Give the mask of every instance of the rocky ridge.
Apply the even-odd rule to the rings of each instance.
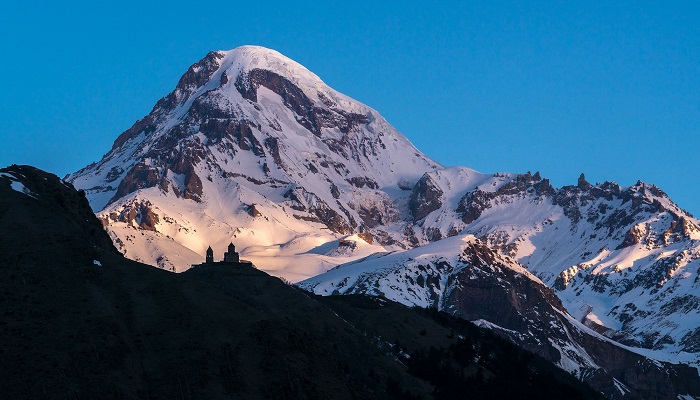
[[[668,362],[658,362],[623,346],[588,328],[570,316],[554,291],[512,259],[491,250],[485,243],[471,235],[448,238],[416,249],[371,258],[338,267],[324,274],[299,283],[301,288],[323,296],[366,294],[420,307],[441,310],[490,329],[499,334],[553,362],[602,392],[609,398],[674,399],[683,394],[697,394],[700,387],[695,368]]]

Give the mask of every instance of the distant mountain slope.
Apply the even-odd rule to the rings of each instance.
[[[444,368],[445,373],[456,373],[463,379],[472,379],[473,387],[463,389],[462,396],[479,389],[501,394],[491,388],[505,380],[533,398],[553,398],[564,392],[573,399],[596,399],[601,397],[563,372],[471,325],[454,327],[394,303],[365,298],[315,299],[256,269],[214,266],[194,268],[182,274],[173,274],[123,258],[115,249],[92,213],[84,196],[54,176],[27,166],[0,169],[0,252],[3,272],[0,276],[0,307],[3,311],[0,335],[0,392],[7,398],[82,398],[333,399],[430,399],[453,387],[405,366],[403,361],[440,349],[438,361],[446,359],[454,366]],[[385,321],[368,327],[356,320],[360,315]],[[463,352],[471,345],[484,349],[481,353]],[[462,349],[460,353],[450,354],[447,349]]]
[[[409,204],[414,220],[411,230],[416,248],[404,254],[431,255],[435,248],[426,244],[443,242],[438,253],[454,258],[462,251],[458,241],[440,239],[471,234],[477,237],[491,249],[517,261],[554,291],[570,314],[596,331],[623,344],[656,351],[648,353],[664,359],[700,364],[697,345],[700,322],[698,307],[700,256],[700,222],[675,204],[658,187],[640,182],[625,189],[610,181],[592,186],[581,176],[577,185],[556,189],[537,174],[483,174],[457,167],[426,173],[412,191]],[[308,282],[336,282],[339,275],[354,276],[359,264],[351,262],[324,275],[313,278]],[[403,288],[405,304],[427,304],[412,298],[413,292],[422,290],[414,282]],[[384,265],[402,265],[399,256],[382,259]],[[382,276],[372,276],[368,287]]]
[[[296,284],[319,295],[365,294],[397,301],[407,305],[438,309],[490,329],[553,362],[613,398],[675,399],[679,394],[700,393],[700,379],[695,368],[659,362],[635,353],[592,331],[569,316],[555,293],[518,263],[493,251],[472,235],[447,238],[415,249],[374,257],[340,266],[326,273]],[[455,255],[455,248],[462,250]]]
[[[607,336],[632,346],[660,350],[697,363],[699,358],[684,355],[698,352],[700,313],[697,306],[700,290],[700,222],[679,207],[658,187],[640,182],[625,189],[612,182],[594,185],[588,183],[582,174],[577,185],[556,189],[538,175],[496,174],[492,175],[456,173],[450,169],[427,173],[420,181],[426,183],[420,193],[442,193],[431,201],[431,212],[419,215],[415,230],[424,237],[441,238],[458,232],[477,236],[491,248],[518,261],[557,293],[567,310],[578,319]]]

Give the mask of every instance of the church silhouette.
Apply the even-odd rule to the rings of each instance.
[[[236,252],[234,244],[231,242],[228,247],[227,251],[224,253],[224,257],[222,261],[214,261],[214,254],[211,246],[207,247],[205,258],[205,262],[201,264],[196,264],[192,267],[210,265],[233,266],[247,266],[252,267],[252,262],[240,259],[239,253]]]

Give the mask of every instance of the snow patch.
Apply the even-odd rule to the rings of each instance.
[[[11,182],[11,188],[16,191],[20,193],[24,194],[34,199],[38,199],[37,195],[27,188],[23,183],[19,181],[17,177],[7,173],[0,173],[0,177],[8,178]]]

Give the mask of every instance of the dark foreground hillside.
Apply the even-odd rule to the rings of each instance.
[[[587,388],[570,375],[543,358],[525,350],[490,331],[479,327],[470,322],[433,309],[409,308],[401,304],[379,298],[362,295],[344,295],[340,296],[319,297],[318,300],[328,305],[344,319],[370,337],[374,337],[375,343],[400,359],[413,375],[429,382],[434,386],[434,396],[441,399],[526,399],[548,398],[555,399],[579,399],[596,397],[590,393],[583,394]]]
[[[465,322],[428,311],[418,311],[380,300],[357,297],[318,299],[252,268],[199,267],[177,275],[122,258],[92,213],[84,196],[54,176],[30,167],[13,166],[0,171],[0,370],[0,392],[3,398],[110,399],[315,399],[546,398],[593,399],[599,396],[562,371]]]

